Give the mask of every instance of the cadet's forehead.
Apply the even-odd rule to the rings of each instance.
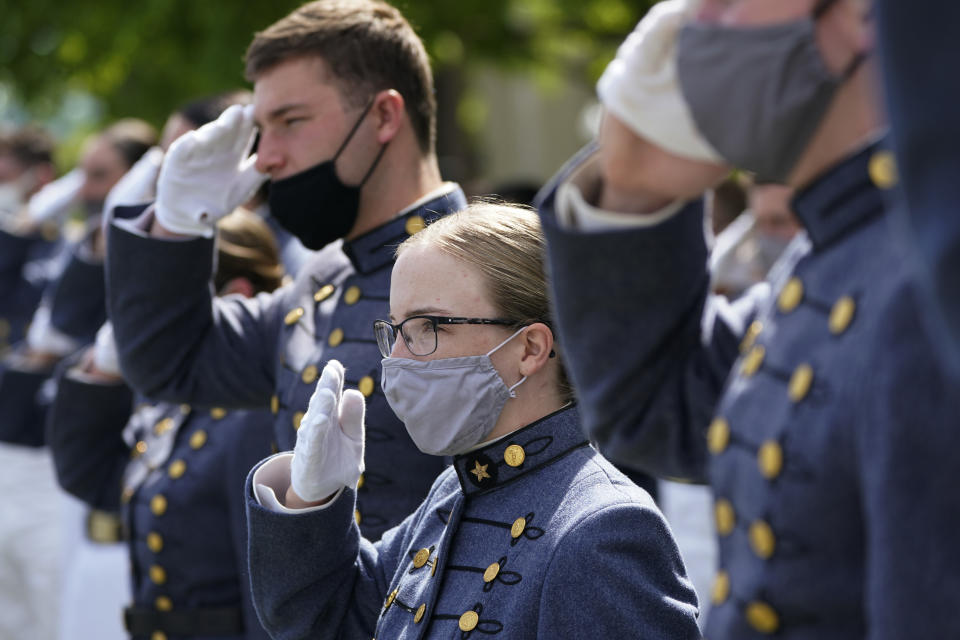
[[[422,309],[442,309],[455,315],[482,314],[492,313],[493,306],[488,297],[483,276],[476,267],[445,252],[430,244],[419,244],[403,251],[398,258],[393,270],[391,284],[391,313],[396,318],[402,318]]]

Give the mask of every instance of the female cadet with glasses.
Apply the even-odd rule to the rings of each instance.
[[[454,458],[418,509],[374,544],[362,537],[354,520],[355,489],[363,471],[364,405],[360,393],[343,389],[344,369],[336,360],[328,362],[302,422],[294,452],[275,456],[253,469],[247,484],[251,574],[254,602],[263,623],[274,638],[460,638],[498,636],[505,638],[697,638],[696,599],[669,529],[651,499],[594,450],[584,437],[551,330],[542,261],[543,241],[537,217],[529,210],[495,205],[477,205],[437,221],[399,246],[390,292],[391,320],[376,322],[375,332],[383,357],[383,390],[417,446],[426,453]]]

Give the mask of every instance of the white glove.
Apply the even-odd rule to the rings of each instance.
[[[86,178],[83,170],[78,167],[52,182],[46,185],[30,198],[28,204],[28,216],[32,222],[39,223],[64,217],[78,201],[80,193]]]
[[[343,487],[355,487],[364,469],[364,396],[357,390],[343,391],[344,368],[337,360],[330,360],[324,369],[299,428],[291,468],[291,482],[294,492],[305,501],[314,502],[327,498]]]
[[[212,237],[217,221],[251,198],[267,177],[255,170],[256,155],[247,157],[255,136],[253,105],[233,105],[224,111],[218,119],[180,137],[170,147],[160,170],[157,187],[156,220],[166,229],[175,233]]]
[[[72,353],[82,346],[80,342],[56,329],[51,322],[51,313],[49,307],[41,304],[35,312],[26,336],[27,344],[31,350],[37,353],[48,354],[63,357]]]
[[[101,326],[97,333],[94,347],[93,358],[94,367],[99,371],[105,374],[116,376],[122,376],[120,368],[117,350],[112,325],[109,321]]]
[[[642,137],[674,154],[685,158],[721,164],[724,160],[699,133],[681,91],[677,77],[677,41],[680,29],[692,17],[702,0],[665,0],[654,5],[620,47],[615,58],[606,68],[597,85],[598,95],[605,108]]]
[[[154,146],[144,153],[141,157],[121,178],[110,190],[106,198],[103,212],[105,220],[109,214],[116,206],[138,204],[153,200],[155,195],[157,178],[163,161],[164,153],[160,147]]]

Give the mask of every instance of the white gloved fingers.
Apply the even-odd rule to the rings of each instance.
[[[61,217],[66,214],[78,199],[81,190],[86,179],[83,169],[77,167],[58,179],[46,185],[30,198],[28,202],[28,215],[31,220],[38,223]]]
[[[339,422],[341,430],[347,437],[362,444],[364,439],[365,425],[365,399],[361,392],[355,389],[348,389],[343,394],[340,404],[340,411]]]
[[[94,367],[101,372],[117,376],[121,375],[117,348],[116,346],[112,324],[108,321],[101,326],[96,335],[93,357]]]
[[[328,389],[333,393],[338,403],[342,395],[343,383],[345,370],[342,364],[338,360],[332,359],[326,363],[316,387],[317,391],[321,389]]]
[[[233,187],[235,193],[234,200],[244,204],[252,198],[260,187],[270,176],[258,172],[255,166],[256,160],[256,156],[252,156],[247,158],[241,163],[239,172],[236,177]]]

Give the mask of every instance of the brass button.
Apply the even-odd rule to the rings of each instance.
[[[758,452],[758,466],[762,475],[766,478],[772,480],[779,476],[783,467],[783,452],[779,442],[772,440],[768,440],[762,444]]]
[[[375,387],[375,383],[374,379],[370,376],[363,376],[358,383],[358,389],[364,397],[369,397],[373,394]]]
[[[726,536],[733,532],[736,520],[735,513],[732,505],[727,499],[721,499],[716,502],[715,509],[715,518],[717,531],[720,536]]]
[[[133,452],[132,452],[134,457],[138,457],[146,453],[148,446],[145,441],[138,441],[135,446]]]
[[[129,503],[132,498],[134,493],[133,489],[127,487],[122,490],[121,496],[121,503],[125,504]]]
[[[166,582],[166,576],[165,569],[158,565],[152,565],[149,569],[149,575],[150,579],[154,584],[161,585]]]
[[[708,449],[712,454],[717,455],[721,453],[727,448],[730,438],[730,430],[729,425],[725,419],[717,416],[711,423],[707,433]]]
[[[898,172],[894,155],[889,151],[879,151],[872,156],[869,162],[868,171],[871,180],[876,187],[880,189],[887,190],[893,188],[898,183]]]
[[[781,312],[786,313],[790,313],[799,305],[803,298],[804,292],[803,282],[798,277],[792,277],[786,284],[780,293],[778,300],[778,307]]]
[[[220,420],[227,415],[227,410],[221,407],[216,407],[211,409],[210,413],[211,417],[215,420]]]
[[[422,548],[416,553],[414,557],[413,562],[414,567],[418,569],[422,567],[426,564],[430,557],[430,552],[427,548]]]
[[[203,447],[207,441],[207,434],[203,429],[198,430],[192,434],[189,440],[189,444],[192,449],[197,450]]]
[[[163,550],[163,538],[158,532],[149,532],[146,537],[146,543],[151,552],[158,553]]]
[[[483,580],[485,583],[489,583],[496,579],[500,571],[500,565],[497,561],[489,565],[483,574]]]
[[[284,323],[288,326],[292,325],[296,323],[301,319],[305,312],[303,308],[297,307],[287,313],[284,319]]]
[[[405,230],[407,234],[412,236],[422,230],[426,225],[424,219],[418,215],[412,215],[406,221],[405,226]]]
[[[170,431],[174,426],[174,422],[172,418],[167,417],[161,420],[155,424],[154,429],[154,435],[160,436]]]
[[[304,416],[304,412],[295,412],[292,417],[292,423],[294,430],[299,430],[301,422]]]
[[[763,559],[769,559],[773,554],[775,550],[775,537],[770,525],[760,519],[752,523],[749,530],[749,535],[750,545],[756,555]]]
[[[468,632],[473,630],[477,627],[479,620],[478,614],[474,611],[468,611],[463,613],[459,619],[459,629],[464,632]]]
[[[365,483],[365,478],[364,474],[361,474],[358,480],[357,485],[357,489],[362,489]]]
[[[158,596],[155,601],[155,606],[157,610],[162,611],[171,611],[173,607],[172,601],[169,597],[165,596]]]
[[[348,305],[352,305],[359,301],[361,294],[361,289],[357,286],[351,286],[345,291],[344,296],[344,302]]]
[[[730,583],[729,574],[725,571],[721,570],[716,575],[713,582],[711,593],[711,600],[714,605],[719,605],[726,601],[729,595],[730,589]]]
[[[359,509],[355,509],[355,513],[354,514],[355,520],[358,525],[361,523],[362,519]]]
[[[421,622],[424,616],[426,608],[426,604],[421,604],[418,608],[414,616],[414,622],[418,624]]]
[[[154,631],[151,635],[151,640],[168,640],[166,635],[163,631]]]
[[[344,337],[344,331],[339,328],[335,328],[330,334],[328,338],[328,344],[332,347],[336,347],[340,345],[343,341]]]
[[[186,470],[186,462],[181,459],[177,459],[170,464],[168,468],[168,473],[169,477],[173,479],[177,479],[183,476]]]
[[[522,465],[525,460],[525,452],[522,446],[513,444],[507,447],[503,454],[505,462],[512,467],[518,467]]]
[[[325,300],[331,296],[335,290],[335,286],[331,284],[326,284],[316,291],[313,296],[315,302],[319,303]]]
[[[802,401],[807,395],[811,387],[814,376],[813,370],[811,366],[805,363],[798,366],[794,371],[791,377],[788,387],[788,396],[791,401],[795,403]]]
[[[398,593],[398,589],[394,589],[388,596],[385,602],[384,607],[384,611],[388,610],[395,600]]]
[[[755,345],[743,359],[741,366],[741,373],[746,377],[751,377],[759,370],[762,365],[765,355],[765,348],[761,345]]]
[[[777,613],[770,605],[758,601],[754,601],[749,604],[746,609],[746,617],[749,624],[757,631],[761,633],[770,634],[776,632],[779,627],[779,619]]]
[[[757,338],[761,333],[764,325],[758,319],[750,324],[740,345],[740,352],[745,353],[753,347]]]
[[[179,409],[182,415],[185,415],[189,414],[191,410],[191,406],[185,403],[180,405]]]
[[[845,332],[850,325],[854,316],[856,309],[856,304],[852,297],[848,296],[842,296],[833,306],[830,314],[828,324],[830,332],[835,335],[839,335]]]
[[[317,380],[318,376],[318,368],[314,365],[310,365],[302,370],[301,377],[303,383],[308,384],[313,384]]]
[[[522,517],[518,517],[514,522],[511,527],[511,537],[515,539],[520,537],[523,533],[525,529],[526,525],[526,520]]]
[[[167,500],[163,494],[157,494],[150,500],[150,508],[152,513],[157,516],[163,515],[167,509]]]
[[[279,411],[279,397],[276,395],[272,395],[270,403],[270,409],[272,414],[276,415]]]

